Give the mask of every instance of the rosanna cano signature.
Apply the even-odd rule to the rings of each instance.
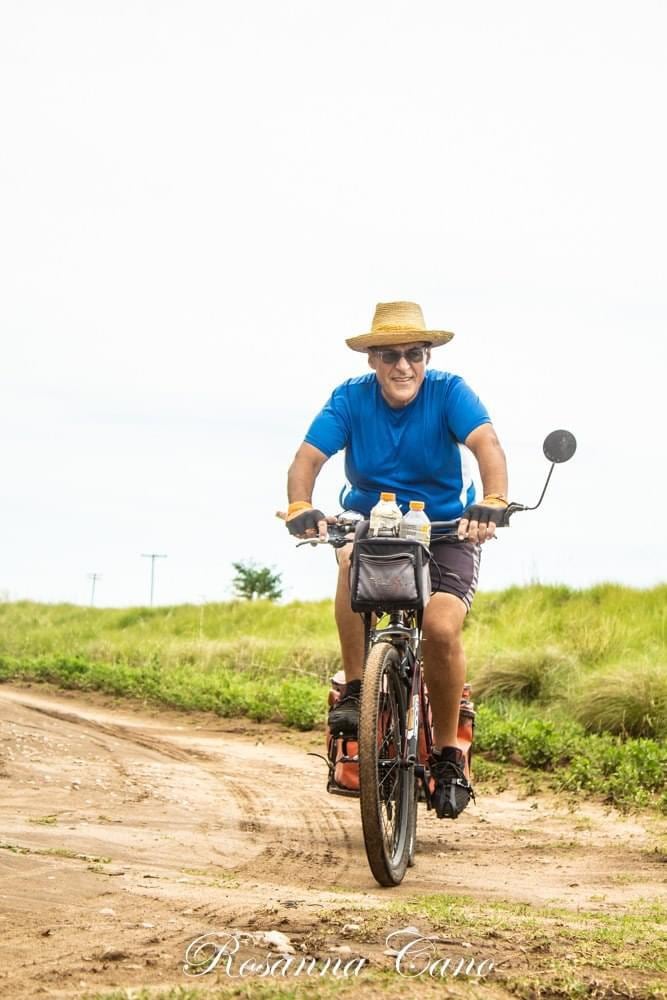
[[[241,978],[250,976],[265,977],[332,976],[346,978],[359,975],[367,960],[361,957],[342,959],[341,957],[320,959],[308,955],[297,957],[287,938],[276,932],[266,934],[235,931],[229,932],[224,931],[205,934],[192,941],[186,949],[183,971],[190,976],[201,976],[217,969],[229,978]],[[241,944],[251,945],[276,943],[278,954],[268,951],[264,958],[242,957]]]
[[[314,957],[309,955],[297,956],[288,938],[279,932],[251,932],[234,931],[208,932],[190,943],[186,950],[183,971],[188,976],[200,976],[216,971],[230,978],[259,977],[267,978],[304,977],[323,977],[328,976],[347,978],[359,976],[369,959],[349,956],[349,948],[337,949],[346,952],[346,957]],[[416,928],[410,927],[391,932],[386,939],[386,954],[394,957],[394,970],[404,978],[486,977],[494,970],[493,959],[478,959],[469,954],[444,954],[441,946],[457,943],[437,936],[425,936]],[[269,949],[263,958],[248,954],[249,949],[255,950],[263,945]]]

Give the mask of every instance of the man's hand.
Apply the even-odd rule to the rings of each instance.
[[[481,544],[495,536],[496,525],[502,523],[504,513],[508,505],[507,500],[498,494],[483,497],[481,503],[471,505],[463,514],[458,527],[457,536],[460,541],[465,540]]]
[[[322,541],[327,539],[327,518],[322,512],[314,508],[307,501],[297,501],[289,504],[287,514],[281,513],[277,514],[284,519],[289,533],[298,537],[305,539],[319,537]]]

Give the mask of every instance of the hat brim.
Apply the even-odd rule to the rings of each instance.
[[[454,336],[453,332],[426,330],[414,330],[404,331],[379,332],[377,331],[356,336],[345,340],[347,346],[356,351],[364,352],[373,347],[385,347],[400,344],[407,344],[421,342],[427,342],[432,347],[440,346],[450,341]]]

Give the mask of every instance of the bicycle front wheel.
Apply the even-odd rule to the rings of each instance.
[[[389,643],[380,642],[372,647],[365,666],[360,708],[359,739],[360,802],[363,834],[368,862],[375,878],[382,886],[398,885],[404,877],[412,847],[414,798],[414,769],[401,766],[406,720],[406,689],[398,671],[399,651]]]

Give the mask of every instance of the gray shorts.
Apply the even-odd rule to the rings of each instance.
[[[431,541],[431,580],[433,593],[448,593],[460,598],[469,610],[477,587],[481,552],[481,545],[467,541],[453,542],[440,541],[436,538]]]

